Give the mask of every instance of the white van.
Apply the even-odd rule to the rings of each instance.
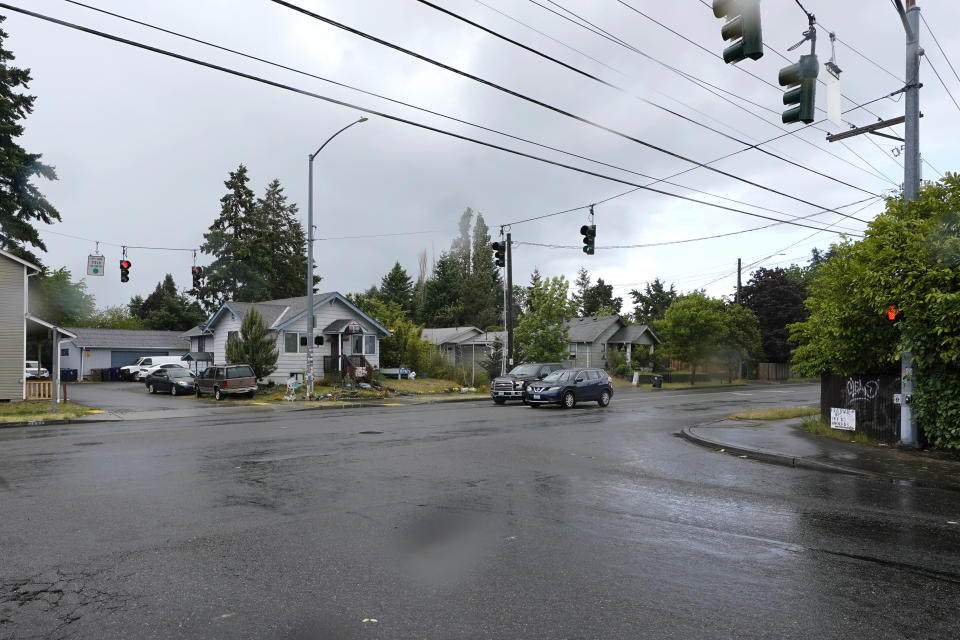
[[[144,377],[148,369],[163,364],[184,364],[180,356],[146,356],[140,358],[133,364],[120,368],[120,377],[124,380],[134,380],[139,381]]]

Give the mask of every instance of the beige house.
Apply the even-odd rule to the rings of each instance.
[[[33,316],[29,312],[29,278],[42,270],[37,266],[5,251],[0,250],[0,402],[19,401],[26,398],[26,380],[25,363],[27,358],[26,347],[27,337],[43,337],[52,333],[54,338],[53,345],[51,373],[56,376],[59,369],[59,352],[56,347],[61,338],[76,337],[72,333]]]

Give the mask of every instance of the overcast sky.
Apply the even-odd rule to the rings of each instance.
[[[58,170],[58,182],[37,182],[64,220],[40,231],[48,247],[45,263],[83,276],[96,239],[107,260],[106,276],[86,278],[99,306],[123,304],[134,294],[146,295],[168,271],[182,288],[190,285],[191,252],[130,248],[131,282],[119,283],[120,245],[194,248],[217,215],[227,173],[245,163],[257,196],[277,177],[306,220],[307,158],[329,136],[364,113],[2,10],[16,66],[31,68],[36,103],[21,144]],[[794,0],[762,1],[764,40],[770,47],[761,60],[726,66],[720,59],[722,23],[701,0],[535,0],[434,0],[452,11],[620,87],[611,89],[412,0],[294,0],[309,10],[656,146],[706,163],[747,146],[689,121],[694,120],[752,145],[801,126],[780,124],[778,70],[810,49],[786,50],[801,38],[808,20]],[[61,0],[10,0],[13,5],[355,104],[642,185],[693,165],[431,65],[266,0],[86,0],[89,5],[591,159],[575,158],[119,20]],[[490,227],[604,201],[630,189],[627,185],[553,166],[372,115],[333,141],[315,161],[315,222],[318,238],[423,232],[416,235],[317,241],[315,254],[323,290],[358,291],[378,282],[397,260],[416,278],[420,250],[433,257],[448,248],[465,207],[482,213]],[[576,246],[572,249],[519,244],[514,247],[514,281],[524,283],[533,269],[573,280],[580,265],[615,286],[630,311],[628,292],[659,276],[684,291],[705,287],[712,296],[729,295],[735,287],[736,260],[771,266],[805,263],[812,247],[826,248],[839,235],[785,224],[724,238],[649,248],[604,248],[689,239],[756,228],[769,221],[640,190],[596,206],[597,252],[592,258],[579,251],[584,210],[511,226],[514,242]],[[827,179],[755,150],[737,154],[712,166],[829,209],[898,190],[903,172],[896,141],[869,135],[829,144],[824,135],[840,129],[826,122],[762,148],[850,185]],[[890,0],[843,1],[802,0],[821,25],[816,48],[822,64],[832,55],[826,29],[836,32],[845,110],[903,87],[905,31]],[[656,188],[781,219],[812,215],[818,208],[697,167],[670,181],[711,195],[661,183]],[[956,169],[959,111],[927,63],[922,63],[921,138],[925,180]],[[951,0],[921,2],[924,16],[955,67],[960,67],[960,5]],[[844,116],[854,126],[903,115],[903,100],[883,99]],[[955,97],[960,98],[960,83],[925,27],[921,45]],[[825,212],[803,223],[861,232],[865,224]],[[545,9],[566,8],[627,44],[607,40]],[[884,207],[877,199],[843,210],[867,221]],[[826,88],[818,86],[817,106],[826,109]],[[631,48],[667,63],[688,76],[667,69]],[[691,81],[689,75],[717,86],[709,91]],[[675,116],[645,101],[654,102],[688,118]]]

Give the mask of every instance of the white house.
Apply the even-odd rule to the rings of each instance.
[[[306,371],[307,331],[307,297],[300,297],[251,303],[228,301],[204,323],[183,334],[190,342],[190,352],[212,352],[214,364],[226,363],[226,343],[229,338],[239,337],[242,320],[251,308],[255,307],[276,337],[277,350],[279,354],[276,371],[269,377],[277,382],[284,382],[289,376],[302,376]],[[380,364],[379,338],[390,335],[389,331],[337,292],[314,294],[314,374],[319,379],[330,373],[365,368],[368,374]]]

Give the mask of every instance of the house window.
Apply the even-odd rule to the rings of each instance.
[[[353,354],[363,354],[363,335],[352,335],[351,338],[351,350]]]
[[[308,350],[305,342],[306,338],[306,333],[296,332],[284,332],[284,353],[304,353]]]
[[[60,352],[60,355],[63,357],[69,356],[69,348],[62,348]]]
[[[371,355],[376,354],[377,339],[375,335],[365,335],[364,338],[365,345],[364,352],[367,355]]]
[[[229,331],[227,335],[227,340],[228,342],[239,338],[239,331]]]

